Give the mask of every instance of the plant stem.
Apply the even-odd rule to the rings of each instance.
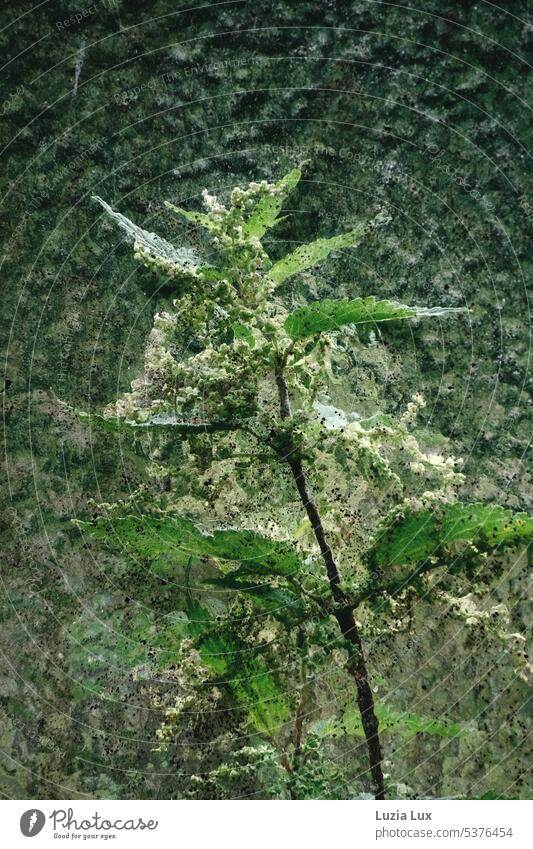
[[[383,774],[381,765],[382,755],[378,723],[361,640],[352,609],[348,607],[342,607],[333,612],[342,634],[347,642],[349,655],[348,670],[354,679],[357,687],[357,699],[368,750],[375,799],[385,799]],[[341,586],[340,575],[331,550],[327,542],[321,519],[317,507],[309,493],[305,474],[298,450],[289,450],[284,458],[289,466],[302,503],[306,511],[326,567],[327,575],[333,599],[337,605],[346,604],[347,598]],[[283,370],[283,364],[274,371],[280,404],[280,414],[282,419],[292,418],[288,389]]]
[[[303,730],[305,715],[305,706],[307,687],[306,681],[307,677],[306,664],[306,656],[307,642],[303,630],[299,630],[297,637],[297,643],[301,661],[301,686],[300,695],[296,711],[295,724],[293,761],[293,768],[296,772],[299,766],[302,752],[302,746]]]

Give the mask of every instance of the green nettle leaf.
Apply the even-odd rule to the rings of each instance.
[[[100,517],[94,522],[77,522],[78,526],[96,540],[100,540],[121,551],[125,550],[149,561],[176,559],[182,564],[192,556],[207,557],[230,562],[244,561],[246,567],[254,570],[261,575],[290,575],[299,567],[299,557],[289,544],[279,543],[250,531],[218,530],[211,534],[204,533],[190,521],[181,517],[129,516],[111,519]],[[190,593],[187,576],[187,596],[186,617],[179,617],[176,623],[165,623],[167,634],[152,637],[151,644],[162,649],[158,666],[174,662],[181,638],[186,634],[194,640],[204,664],[213,675],[223,677],[219,685],[228,687],[257,730],[263,733],[274,733],[289,716],[289,707],[276,676],[268,671],[263,657],[249,659],[250,647],[226,626],[217,622],[214,616]],[[287,591],[266,585],[249,587],[229,578],[229,584],[250,594],[262,609],[269,613],[297,607],[298,599]],[[169,636],[173,641],[169,646]]]
[[[274,194],[268,193],[263,195],[257,203],[246,222],[245,229],[245,235],[249,237],[261,239],[265,232],[281,220],[278,217],[287,194],[295,188],[301,177],[301,169],[295,168],[275,184],[280,193]]]
[[[224,268],[219,268],[209,265],[203,264],[194,269],[195,274],[201,277],[201,279],[210,282],[218,282],[224,280],[232,282],[234,279],[234,274],[230,269]]]
[[[377,701],[375,705],[375,712],[379,722],[380,732],[398,733],[404,736],[409,736],[420,733],[447,738],[463,735],[467,732],[458,724],[444,720],[421,716],[411,712],[399,711],[384,703]],[[315,722],[312,727],[313,731],[322,737],[358,736],[362,737],[364,733],[360,713],[353,707],[347,707],[341,719],[333,718]]]
[[[268,277],[278,285],[294,274],[302,271],[327,258],[333,251],[348,247],[355,247],[361,242],[366,230],[366,225],[362,223],[347,232],[328,239],[319,239],[311,243],[299,246],[296,250],[275,263],[268,271]]]
[[[61,402],[62,407],[66,408],[83,423],[100,432],[119,432],[120,430],[133,428],[141,431],[146,430],[160,430],[171,429],[174,433],[189,434],[195,434],[220,432],[238,429],[238,426],[229,422],[217,421],[206,422],[194,420],[186,421],[176,418],[175,414],[162,413],[151,416],[145,420],[137,421],[118,417],[114,415],[104,416],[79,410]]]
[[[419,733],[423,733],[434,736],[448,738],[459,736],[466,733],[459,724],[443,720],[426,717],[414,713],[403,711],[398,711],[383,703],[377,703],[377,714],[381,729],[410,736]],[[352,711],[354,721],[353,728],[357,724],[359,729],[358,734],[362,735],[360,715]]]
[[[250,584],[250,580],[246,582],[238,579],[239,570],[226,575],[214,578],[207,579],[205,583],[225,589],[244,593],[250,597],[258,609],[280,620],[288,620],[295,621],[305,618],[306,610],[301,598],[294,592],[286,587],[276,587],[269,584]]]
[[[186,248],[176,248],[163,238],[152,232],[144,230],[122,214],[115,211],[99,196],[92,196],[104,209],[108,214],[126,233],[138,246],[148,254],[166,264],[182,269],[197,267],[204,264],[194,250]]]
[[[371,430],[376,427],[382,426],[383,427],[394,427],[395,423],[393,416],[379,412],[376,413],[366,418],[358,420],[360,427],[364,430]]]
[[[300,569],[300,558],[294,547],[289,543],[276,541],[249,530],[218,529],[210,533],[201,530],[190,520],[174,515],[147,516],[100,517],[93,522],[77,521],[78,527],[89,534],[93,539],[105,542],[110,546],[148,560],[172,559],[178,557],[178,562],[183,563],[183,556],[207,557],[228,562],[242,562],[259,570],[264,570],[263,574],[292,575]]]
[[[103,419],[107,430],[118,429],[123,425],[127,428],[135,428],[143,430],[153,430],[170,429],[175,433],[190,435],[205,433],[225,432],[240,429],[237,423],[221,421],[202,421],[194,419],[188,421],[177,418],[174,414],[160,413],[141,421],[136,421],[128,419],[119,419],[115,417],[107,417]]]
[[[235,339],[244,341],[248,344],[250,348],[255,348],[255,339],[250,329],[246,326],[242,324],[237,323],[233,325],[233,331]]]
[[[91,429],[95,429],[101,432],[116,432],[120,429],[120,425],[123,420],[120,420],[115,417],[105,417],[99,414],[91,414],[81,410],[73,408],[71,408],[64,404],[61,405],[66,408],[83,423],[88,425]]]
[[[248,652],[239,659],[238,675],[228,683],[236,699],[245,709],[254,725],[259,732],[271,735],[278,733],[283,723],[287,721],[290,715],[290,705],[277,676],[270,672],[265,658],[261,656],[249,657],[249,645]]]
[[[300,339],[320,333],[337,330],[343,326],[370,322],[375,323],[399,319],[433,317],[439,317],[464,312],[464,308],[430,308],[412,307],[387,300],[377,300],[374,296],[359,298],[351,300],[334,300],[326,299],[299,308],[287,316],[284,325],[286,332],[294,339]]]
[[[196,643],[202,661],[209,670],[211,672],[218,676],[227,676],[227,675],[239,652],[245,650],[245,645],[237,640],[226,628],[213,629],[213,630],[199,638]],[[228,683],[231,687],[231,679],[228,679]]]
[[[250,721],[260,733],[272,734],[278,732],[280,725],[289,717],[290,709],[278,676],[270,671],[265,657],[258,654],[252,655],[250,645],[237,635],[229,624],[219,622],[188,592],[187,614],[188,618],[188,633],[194,640],[203,664],[215,677],[217,686],[228,688],[236,701],[246,712]]]
[[[515,513],[498,505],[486,505],[479,503],[455,503],[435,506],[430,509],[395,516],[377,539],[370,552],[370,559],[378,567],[388,567],[422,562],[453,542],[470,542],[482,550],[489,550],[505,544],[526,543],[533,539],[533,518],[524,513]]]
[[[459,724],[418,715],[414,713],[403,711],[398,711],[382,702],[377,702],[376,707],[376,712],[382,732],[386,730],[409,736],[419,733],[423,733],[440,737],[455,737],[465,733]],[[344,713],[343,722],[347,733],[362,737],[363,731],[360,715],[355,709],[351,708]]]
[[[195,638],[201,637],[215,625],[215,621],[211,614],[192,594],[187,584],[187,603],[186,607],[187,623],[187,632],[190,637]],[[188,571],[187,574],[187,582],[188,580]]]
[[[228,688],[237,702],[245,711],[258,732],[271,734],[276,733],[281,725],[289,716],[290,708],[279,678],[276,674],[270,671],[266,657],[258,654],[253,655],[249,644],[236,635],[230,625],[219,623],[196,601],[189,596],[188,614],[191,625],[190,630],[203,663],[216,678],[216,685]]]
[[[211,231],[218,231],[219,227],[219,224],[213,220],[209,214],[195,211],[190,211],[176,206],[169,201],[165,201],[164,205],[175,213],[180,215],[192,223],[198,224]]]

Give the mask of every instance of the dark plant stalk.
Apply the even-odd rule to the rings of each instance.
[[[384,783],[382,768],[382,753],[379,735],[379,728],[361,640],[352,609],[346,606],[347,598],[341,586],[340,575],[331,550],[327,542],[323,526],[316,505],[309,493],[305,474],[299,452],[290,447],[283,459],[288,463],[303,506],[306,511],[325,564],[329,583],[334,602],[338,607],[333,612],[343,636],[348,644],[349,659],[347,669],[355,680],[357,691],[357,700],[366,739],[375,798],[380,800],[385,798]],[[281,418],[285,420],[291,418],[291,411],[288,390],[283,371],[283,366],[279,366],[275,372],[275,376],[279,399]]]
[[[302,757],[302,748],[304,727],[305,713],[306,692],[305,653],[307,644],[303,630],[297,631],[297,643],[299,654],[301,661],[301,688],[296,710],[294,730],[294,747],[290,772],[293,775],[297,777],[301,765]],[[293,782],[290,782],[290,795],[291,799],[298,799]]]
[[[305,714],[306,688],[306,655],[307,643],[304,633],[301,629],[297,635],[297,644],[300,655],[302,667],[301,670],[301,690],[296,711],[294,735],[293,769],[297,770],[299,766],[302,752],[302,747],[303,733]]]

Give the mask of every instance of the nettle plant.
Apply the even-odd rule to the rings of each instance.
[[[397,725],[444,736],[457,734],[457,725],[402,713],[374,699],[362,640],[405,631],[414,599],[421,597],[462,609],[454,580],[477,577],[492,550],[531,539],[533,520],[498,506],[458,502],[457,490],[463,480],[459,461],[422,445],[414,430],[424,399],[416,393],[399,418],[378,413],[366,418],[336,408],[330,395],[350,351],[372,341],[386,322],[412,319],[437,320],[462,313],[464,309],[415,307],[373,297],[313,301],[288,310],[286,280],[325,260],[333,251],[355,247],[384,220],[379,217],[336,236],[305,244],[274,262],[261,244],[265,234],[280,221],[281,206],[302,175],[297,167],[275,184],[263,181],[232,190],[228,206],[204,190],[204,213],[166,205],[179,217],[207,232],[210,262],[139,227],[97,198],[106,211],[134,242],[135,257],[175,287],[173,309],[156,314],[146,348],[144,371],[126,395],[89,421],[105,430],[117,427],[151,435],[150,471],[164,486],[164,500],[137,496],[117,505],[102,505],[92,522],[77,522],[83,532],[182,584],[183,607],[150,623],[150,633],[162,666],[173,669],[176,691],[157,736],[164,751],[190,722],[191,713],[215,711],[229,698],[256,742],[254,768],[279,750],[278,766],[289,776],[290,794],[328,795],[320,780],[334,788],[338,775],[317,756],[320,737],[348,727],[366,738],[371,788],[377,800],[385,797],[381,732]],[[340,717],[310,723],[310,718],[323,715],[324,678],[344,693],[351,680],[354,691]],[[211,780],[223,783],[251,766],[247,747],[217,767]],[[170,445],[180,458],[175,469],[168,461]]]

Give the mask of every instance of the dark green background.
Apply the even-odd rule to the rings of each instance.
[[[57,0],[32,11],[30,3],[9,2],[1,11],[2,95],[0,114],[2,157],[2,304],[6,370],[4,398],[8,481],[3,491],[2,574],[3,658],[0,669],[0,792],[9,797],[168,797],[182,793],[169,768],[166,778],[150,753],[154,719],[124,672],[109,671],[114,703],[81,698],[70,675],[66,631],[84,605],[108,612],[126,604],[116,584],[105,582],[112,566],[104,556],[95,564],[82,550],[68,520],[91,509],[87,499],[111,501],[142,481],[142,465],[125,459],[116,443],[93,439],[58,406],[57,397],[79,407],[100,409],[136,376],[146,335],[161,297],[151,276],[136,267],[131,253],[88,198],[97,193],[138,222],[171,238],[184,236],[161,206],[166,197],[194,207],[204,186],[214,193],[252,179],[277,178],[301,160],[311,160],[290,206],[297,213],[273,232],[272,253],[281,253],[287,242],[331,235],[384,208],[393,221],[359,250],[346,252],[293,287],[295,295],[377,294],[423,305],[469,305],[470,321],[389,330],[388,353],[355,368],[351,378],[362,409],[397,408],[417,389],[427,396],[426,423],[450,439],[453,450],[466,458],[469,496],[527,510],[531,487],[525,455],[531,420],[527,283],[532,209],[528,204],[528,46],[527,3],[441,2],[223,2],[190,10],[181,2]],[[461,665],[451,648],[427,672],[432,687],[450,665],[455,666],[465,720],[484,712],[476,752],[465,765],[461,754],[426,750],[432,756],[415,781],[419,795],[529,794],[523,778],[527,754],[522,721],[527,692],[499,650]],[[523,623],[524,573],[519,570],[500,594],[513,603],[517,630]],[[407,706],[416,691],[426,712],[442,710],[444,702],[427,702],[417,680],[402,696]],[[415,740],[406,758],[417,764],[426,744]],[[79,23],[69,16],[88,11]]]

